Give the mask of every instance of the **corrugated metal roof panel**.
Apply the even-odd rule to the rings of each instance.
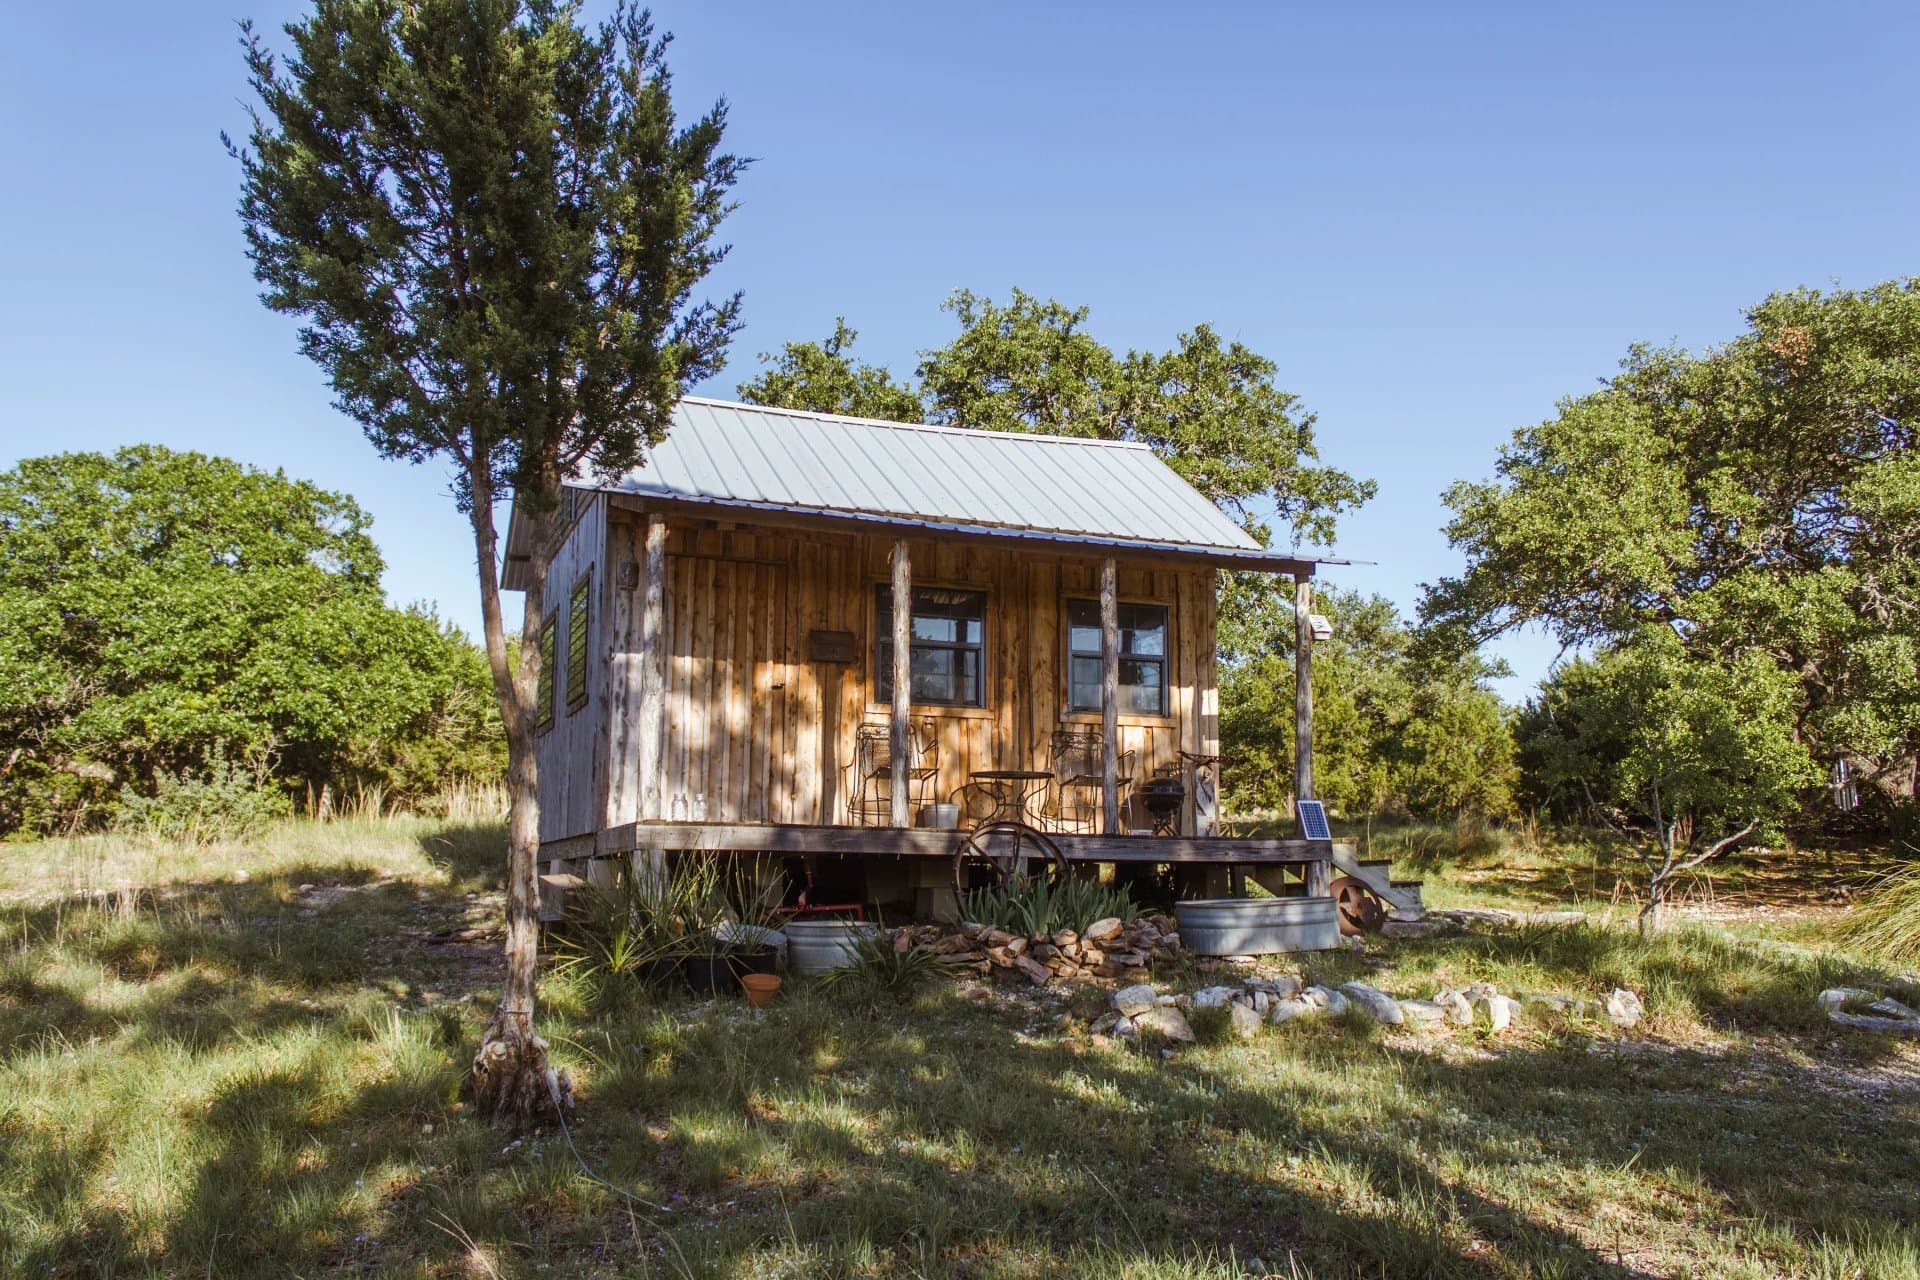
[[[1257,550],[1257,543],[1143,445],[1033,434],[992,432],[886,422],[686,397],[678,405],[670,434],[642,466],[606,488],[621,492],[681,500],[1053,533],[1109,542]]]

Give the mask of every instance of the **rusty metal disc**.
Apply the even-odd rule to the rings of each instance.
[[[1351,936],[1379,931],[1386,918],[1385,907],[1373,890],[1361,880],[1351,876],[1339,876],[1332,881],[1329,891],[1335,901],[1340,933],[1344,936]]]

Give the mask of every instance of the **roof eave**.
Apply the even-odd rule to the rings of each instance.
[[[869,533],[879,530],[1013,545],[1033,550],[1071,548],[1275,573],[1311,574],[1317,565],[1350,565],[1353,561],[1262,549],[1121,539],[1075,533],[935,520],[876,513],[794,507],[781,504],[736,500],[704,499],[613,490],[608,492],[615,506],[632,511],[684,514],[709,518],[728,516],[782,526]]]

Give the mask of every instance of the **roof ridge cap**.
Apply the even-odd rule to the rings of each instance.
[[[805,418],[833,424],[1014,440],[1151,451],[1151,446],[1143,441],[1110,440],[1087,436],[1075,436],[1044,432],[1006,431],[920,422],[907,422],[766,405],[685,394],[679,402]]]

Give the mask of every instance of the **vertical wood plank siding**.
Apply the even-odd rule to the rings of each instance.
[[[615,729],[605,717],[636,715],[632,689],[600,690],[612,672],[638,685],[650,667],[638,658],[647,611],[645,570],[600,596],[590,650],[601,663],[589,676],[588,712],[562,717],[541,741],[542,839],[592,832],[601,813],[633,808],[642,796],[662,818],[716,822],[847,823],[856,730],[862,722],[889,724],[891,708],[877,700],[875,587],[891,580],[893,538],[670,519],[666,522],[657,668],[662,683],[660,761],[655,777],[634,776],[616,763],[594,763],[595,736],[573,736],[570,718],[587,731],[598,722],[601,751],[639,754],[641,731]],[[1048,768],[1052,734],[1062,728],[1100,731],[1100,712],[1065,714],[1065,600],[1099,597],[1101,558],[1052,555],[917,538],[909,540],[914,584],[983,590],[987,596],[985,708],[912,707],[912,718],[935,720],[940,764],[932,795],[944,801],[978,768]],[[1134,752],[1136,783],[1187,751],[1218,750],[1217,698],[1214,691],[1215,572],[1132,564],[1120,558],[1115,575],[1119,601],[1164,604],[1169,610],[1168,716],[1118,715],[1119,749]],[[623,558],[648,563],[644,516],[616,509],[611,530],[597,500],[556,563],[552,581],[571,583],[596,560],[617,574]],[[820,631],[853,635],[851,662],[816,661],[810,639]]]
[[[535,739],[540,798],[540,837],[544,842],[595,832],[603,819],[607,785],[602,692],[606,681],[607,619],[612,611],[603,605],[603,567],[608,547],[607,502],[599,495],[582,495],[579,516],[556,553],[547,579],[546,606],[557,622],[554,722]],[[584,702],[569,712],[565,691],[569,685],[567,639],[572,588],[584,578],[590,578],[586,652],[588,656]]]

